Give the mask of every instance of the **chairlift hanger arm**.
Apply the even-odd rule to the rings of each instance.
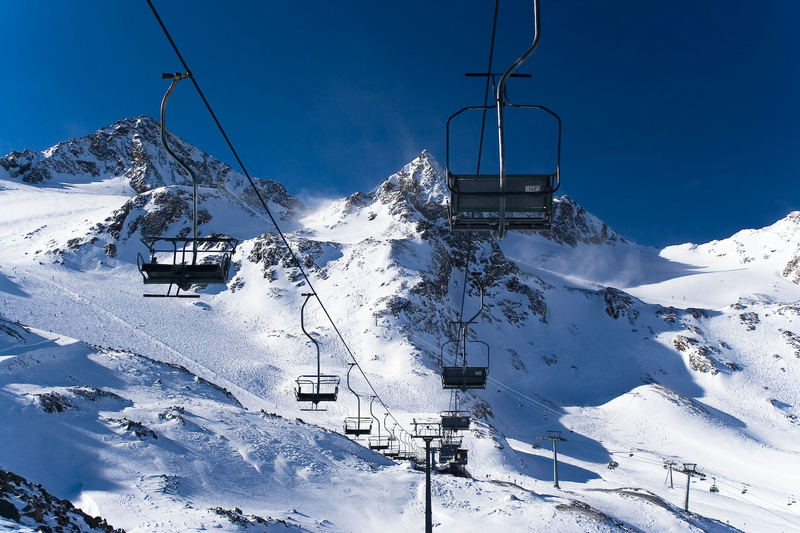
[[[528,49],[503,73],[497,88],[497,93],[498,103],[503,94],[506,80],[513,75],[516,70],[531,56],[539,45],[540,37],[539,6],[539,0],[533,0],[534,22],[534,34],[533,39]]]
[[[311,292],[312,293],[303,293],[302,295],[306,297],[306,298],[301,308],[301,328],[303,332],[311,341],[314,345],[316,349],[317,363],[317,376],[319,377],[321,373],[320,349],[318,341],[305,329],[304,322],[304,311],[306,306],[308,302],[315,293]]]
[[[506,104],[505,99],[506,90],[505,86],[507,80],[533,53],[538,46],[540,38],[539,15],[539,5],[538,0],[533,0],[534,18],[534,37],[530,46],[502,75],[496,89],[496,99],[498,134],[499,160],[499,186],[501,194],[505,192],[506,163],[505,158],[505,139],[503,109]],[[499,224],[495,235],[498,240],[503,239],[507,233],[506,222],[506,199],[502,196],[499,201]]]
[[[376,397],[374,394],[371,398],[370,405],[370,416],[376,421],[378,430],[378,437],[380,440],[381,432],[381,424],[379,419],[374,415],[373,410],[373,404]]]
[[[191,177],[193,188],[193,238],[197,240],[197,214],[198,210],[197,187],[197,181],[194,173],[178,156],[170,147],[167,141],[166,114],[166,105],[169,98],[179,82],[184,79],[191,78],[191,73],[175,73],[174,74],[162,73],[162,79],[172,79],[171,83],[161,102],[160,111],[160,139],[163,147],[170,157],[176,161],[180,168],[181,168]],[[195,256],[193,263],[197,260]]]
[[[480,314],[484,308],[484,290],[482,285],[476,277],[473,282],[478,286],[480,294],[480,307],[476,313],[467,321],[463,321],[463,335],[466,336],[466,329],[467,325],[474,322],[474,321]]]

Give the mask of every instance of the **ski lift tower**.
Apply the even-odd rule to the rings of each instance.
[[[426,463],[425,467],[426,477],[426,500],[425,533],[432,533],[432,520],[431,487],[430,475],[431,467],[431,441],[442,438],[441,424],[437,421],[417,421],[415,418],[413,422],[414,428],[414,433],[413,438],[421,439],[425,442],[426,454]]]
[[[696,470],[697,464],[691,463],[684,463],[682,472],[680,473],[684,473],[687,477],[686,491],[684,509],[687,513],[689,510],[689,495],[691,482],[691,478],[693,475],[702,476],[702,473]]]
[[[568,440],[562,437],[561,436],[561,431],[549,430],[545,436],[541,436],[540,439],[544,439],[552,441],[553,445],[553,455],[554,477],[554,488],[560,488],[558,480],[557,455],[557,442],[562,441]]]

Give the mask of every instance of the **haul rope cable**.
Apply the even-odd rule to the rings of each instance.
[[[499,8],[499,0],[495,0],[491,38],[486,80],[482,116],[477,159],[476,174],[480,174],[481,161],[482,157],[482,149],[484,138],[486,118],[490,84],[494,87],[491,76],[497,24]],[[469,266],[471,261],[471,254],[473,242],[469,235],[467,237],[467,247],[465,261],[461,301],[459,316],[459,320],[463,320],[463,312],[466,294],[466,288],[468,277]]]
[[[484,107],[488,105],[489,90],[492,79],[491,75],[493,62],[493,55],[495,43],[496,30],[499,8],[499,0],[496,0],[495,4],[492,29],[489,56],[487,70],[487,76],[484,95]],[[471,258],[472,239],[468,237],[467,240],[468,244],[466,258],[465,258],[464,281],[462,288],[462,294],[459,319],[463,316],[463,312],[466,290],[466,286],[469,266]],[[480,174],[481,161],[482,157],[482,149],[484,138],[487,109],[483,109],[482,114],[476,169],[476,174]]]
[[[343,336],[312,284],[310,279],[297,258],[294,251],[250,175],[200,87],[187,63],[183,57],[151,0],[147,0],[147,3],[185,70],[219,130],[269,218],[287,249],[295,265],[301,273],[309,288],[314,295],[325,315],[353,361],[359,370],[372,391],[379,401],[389,413],[393,421],[405,431],[403,425],[399,423],[370,381]]]

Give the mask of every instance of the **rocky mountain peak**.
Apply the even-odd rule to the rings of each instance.
[[[569,196],[564,195],[554,200],[555,209],[551,231],[542,233],[545,237],[553,241],[575,247],[580,243],[587,244],[604,244],[627,243],[626,239],[619,234],[597,217],[587,211]]]
[[[17,179],[25,183],[45,185],[66,183],[87,183],[122,177],[137,194],[172,185],[191,185],[191,180],[165,152],[160,141],[160,122],[145,115],[134,118],[126,118],[104,127],[84,137],[62,142],[42,151],[27,149],[21,152],[15,151],[0,158],[0,178]],[[168,133],[171,146],[192,169],[201,186],[228,190],[236,194],[243,194],[247,200],[256,203],[255,195],[245,190],[246,178],[223,162],[184,141],[172,133]],[[299,202],[288,194],[281,184],[267,180],[255,180],[260,191],[272,201],[288,209],[299,207]]]
[[[377,189],[379,195],[383,192],[398,191],[412,195],[416,204],[435,203],[441,205],[446,203],[450,197],[446,184],[446,174],[444,169],[438,162],[427,150],[423,150],[420,155],[406,165],[400,170],[385,180]]]

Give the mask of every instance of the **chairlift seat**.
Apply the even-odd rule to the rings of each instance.
[[[358,436],[371,434],[372,424],[372,419],[368,417],[346,417],[344,423],[344,431],[346,435],[351,435]]]
[[[225,237],[208,237],[195,239],[187,238],[146,237],[141,240],[149,249],[149,258],[145,259],[141,254],[137,254],[137,265],[145,284],[175,285],[182,290],[188,290],[192,285],[227,284],[231,263],[231,257],[238,243],[236,239]]]
[[[140,268],[145,284],[173,284],[186,291],[193,285],[223,284],[227,282],[230,263],[229,259],[219,265],[214,263],[206,264],[184,265],[178,264],[174,265],[155,263],[143,263]]]
[[[447,411],[442,413],[441,414],[441,424],[443,430],[454,430],[452,431],[467,430],[470,428],[471,418],[469,412],[463,411]]]
[[[373,450],[388,450],[390,445],[389,444],[389,437],[370,437],[368,440],[368,447]]]
[[[444,366],[442,369],[442,381],[443,389],[459,389],[463,391],[470,389],[485,389],[488,375],[488,367],[458,366]]]
[[[456,175],[451,173],[448,177],[451,191],[450,214],[450,224],[452,230],[490,230],[497,229],[499,221],[498,214],[501,210],[501,200],[505,199],[505,227],[510,230],[545,230],[550,228],[553,211],[553,185],[556,179],[556,174],[509,174],[505,176],[504,188],[501,193],[498,174]]]
[[[339,376],[330,375],[308,375],[300,376],[296,381],[295,395],[298,402],[310,402],[314,404],[322,402],[336,402],[338,395]]]

